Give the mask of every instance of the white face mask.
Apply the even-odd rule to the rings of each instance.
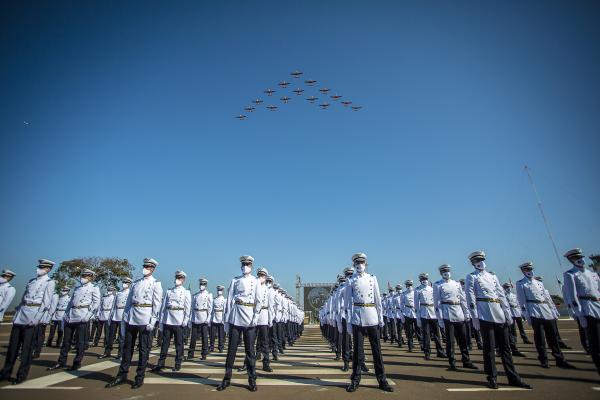
[[[357,272],[362,273],[364,272],[366,268],[366,264],[362,263],[358,264],[356,264],[355,267]]]
[[[70,292],[68,291],[61,291],[61,295],[63,295],[63,296],[68,294]]]
[[[200,290],[203,291],[206,289],[206,285],[200,285]]]
[[[37,268],[37,272],[36,270],[37,276],[42,276],[47,274],[49,272],[44,268]]]
[[[524,272],[524,275],[528,278],[533,278],[534,276],[534,275],[533,271],[528,271]]]
[[[252,269],[253,268],[249,265],[243,265],[241,266],[241,270],[243,274],[243,275],[247,275],[251,273]]]
[[[122,285],[123,289],[125,289],[129,288],[130,284],[129,286],[129,283],[123,283]]]
[[[486,266],[484,261],[480,261],[476,263],[475,262],[474,266],[476,269],[481,271],[485,270]]]
[[[267,282],[266,284],[268,288],[272,288],[273,284],[272,286],[272,282]]]
[[[80,283],[83,285],[87,284],[90,281],[89,278],[81,277],[80,279]]]
[[[7,281],[7,279],[3,277],[0,277],[0,284],[6,283]]]
[[[449,272],[443,272],[442,275],[443,279],[448,280],[450,279],[451,275],[451,273]]]
[[[428,285],[428,280],[426,279],[424,280],[419,281],[421,282],[421,285],[426,286]]]
[[[143,275],[145,276],[149,276],[154,272],[149,268],[143,268]]]
[[[575,260],[573,264],[578,267],[580,268],[584,268],[585,266],[585,260],[584,258],[580,258],[580,259]]]
[[[181,286],[183,283],[183,279],[175,279],[175,285],[177,286]]]
[[[223,294],[223,291],[219,291],[221,290],[217,291],[217,295],[220,296]]]
[[[266,282],[266,277],[263,275],[259,276],[258,278],[261,284],[265,282]]]

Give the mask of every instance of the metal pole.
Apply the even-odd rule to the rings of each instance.
[[[534,193],[536,199],[537,205],[539,209],[549,238],[552,243],[553,249],[561,271],[561,273],[563,269],[561,259],[554,239],[550,229],[548,220],[543,209],[543,207],[529,168],[525,164],[524,169],[528,177],[528,179]],[[562,283],[556,274],[555,275],[556,279],[560,287],[562,287]]]

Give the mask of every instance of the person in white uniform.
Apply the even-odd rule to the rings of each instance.
[[[64,333],[63,324],[64,315],[71,298],[69,286],[66,285],[61,288],[60,294],[54,294],[56,303],[56,307],[51,316],[51,323],[50,330],[46,345],[51,348],[56,333],[56,347],[60,348],[62,344],[63,334]]]
[[[175,272],[175,287],[168,289],[163,300],[159,320],[160,332],[162,333],[161,350],[159,359],[157,365],[151,370],[154,372],[160,372],[164,368],[172,337],[174,338],[176,353],[173,371],[180,371],[182,362],[184,349],[183,342],[183,330],[188,324],[190,318],[192,301],[190,291],[183,286],[187,276],[184,271],[180,270]]]
[[[433,290],[429,283],[429,278],[427,273],[421,273],[419,276],[420,286],[415,289],[414,296],[415,296],[414,303],[417,320],[417,325],[421,330],[422,337],[421,344],[425,359],[429,361],[431,353],[431,338],[433,338],[436,348],[436,356],[439,358],[447,358],[442,348],[438,327],[436,314],[434,305]]]
[[[413,280],[409,279],[405,281],[405,286],[406,290],[402,293],[400,306],[404,320],[405,334],[407,338],[408,352],[413,352],[414,346],[414,336],[416,335],[420,342],[420,331],[416,321],[417,317],[415,309],[415,297]]]
[[[224,323],[223,319],[224,315],[225,299],[224,294],[224,286],[217,284],[216,291],[217,296],[213,299],[211,316],[210,321],[211,330],[210,341],[210,352],[214,352],[216,339],[218,339],[218,352],[222,353],[224,348],[225,340]]]
[[[444,330],[446,342],[446,352],[451,370],[457,370],[455,356],[455,341],[457,342],[460,350],[463,368],[470,369],[477,369],[470,360],[466,339],[466,322],[465,314],[467,310],[466,297],[459,282],[455,280],[451,279],[451,265],[444,264],[438,268],[442,278],[434,283],[433,288],[433,298],[439,326]]]
[[[57,363],[47,370],[61,369],[66,368],[68,355],[70,351],[73,340],[75,340],[76,346],[76,355],[70,370],[79,370],[85,352],[87,324],[92,317],[96,314],[101,302],[101,297],[99,289],[92,282],[96,275],[94,271],[86,268],[82,270],[80,277],[80,285],[74,291],[65,311],[64,318],[64,338]]]
[[[352,256],[352,261],[356,272],[347,283],[345,294],[345,302],[348,308],[348,313],[352,327],[353,347],[353,354],[351,384],[345,389],[349,392],[355,392],[360,385],[361,375],[361,366],[364,362],[364,337],[367,336],[371,346],[376,377],[379,384],[379,388],[387,392],[393,392],[393,388],[389,385],[385,373],[380,341],[380,329],[384,326],[383,313],[378,282],[376,277],[366,272],[367,264],[367,256],[363,253],[358,253]]]
[[[97,357],[100,359],[111,357],[112,349],[118,332],[118,353],[116,358],[120,359],[122,354],[123,340],[120,327],[123,319],[124,311],[129,293],[129,289],[133,281],[128,277],[124,277],[122,280],[121,290],[116,293],[112,311],[111,311],[108,323],[108,334],[105,343],[105,347],[104,354]]]
[[[486,270],[486,254],[482,251],[475,251],[468,257],[475,270],[466,276],[465,290],[469,309],[472,319],[474,328],[481,332],[483,343],[484,368],[490,389],[498,389],[497,372],[495,364],[495,348],[498,347],[509,385],[524,388],[532,388],[522,381],[514,366],[511,353],[508,327],[513,323],[509,305],[504,292],[497,277]]]
[[[191,337],[186,360],[190,360],[194,358],[196,343],[199,335],[202,343],[201,356],[201,360],[206,360],[209,348],[209,328],[213,299],[212,293],[207,290],[208,280],[202,277],[199,281],[199,292],[194,295],[192,299],[191,321]]]
[[[97,317],[98,324],[93,343],[94,347],[98,346],[100,339],[102,333],[104,333],[104,346],[106,346],[107,339],[109,327],[109,322],[110,316],[114,306],[115,296],[115,288],[112,286],[108,286],[106,293],[102,297],[101,304],[98,309],[96,317]]]
[[[152,331],[160,315],[163,295],[162,284],[152,276],[159,262],[151,258],[145,258],[143,265],[143,277],[135,281],[131,288],[124,312],[122,327],[124,342],[120,366],[116,377],[105,386],[109,388],[126,382],[136,340],[139,338],[139,356],[135,379],[131,387],[135,389],[142,387],[144,382],[145,373],[152,343]]]
[[[402,285],[398,283],[395,287],[395,291],[392,297],[392,306],[394,314],[394,318],[396,326],[397,338],[397,343],[399,348],[402,348],[405,341],[402,333],[404,330],[404,317],[402,311],[401,305],[402,295]]]
[[[534,268],[532,262],[526,262],[518,266],[525,277],[516,282],[516,287],[518,302],[521,306],[521,310],[534,332],[534,341],[540,363],[543,368],[549,368],[546,347],[547,342],[558,367],[566,369],[575,369],[572,365],[567,362],[559,346],[556,327],[553,323],[555,317],[552,300],[541,281],[534,279]]]
[[[16,290],[9,282],[17,275],[9,269],[4,269],[0,277],[0,322],[2,322],[4,318],[4,315],[14,298]]]
[[[273,370],[270,365],[270,358],[269,329],[272,325],[273,315],[273,308],[270,302],[269,289],[266,282],[268,275],[268,270],[263,267],[257,269],[257,276],[259,283],[258,290],[258,294],[261,304],[257,320],[257,358],[262,358],[263,367],[263,371],[268,372],[272,372]]]
[[[256,380],[256,357],[255,350],[256,326],[262,305],[258,290],[259,280],[251,274],[254,260],[250,255],[240,256],[242,274],[232,279],[228,289],[227,298],[225,305],[225,329],[229,336],[224,378],[217,388],[220,392],[230,386],[237,349],[243,335],[245,354],[245,360],[244,364],[247,368],[249,387],[249,391],[257,391]]]
[[[15,312],[4,366],[0,373],[0,381],[10,379],[14,365],[16,361],[19,349],[21,349],[21,363],[15,378],[11,383],[16,384],[21,383],[27,379],[32,359],[35,342],[35,328],[51,305],[53,295],[55,291],[55,281],[49,278],[48,274],[55,264],[52,260],[40,259],[37,266],[37,276],[31,279],[27,284],[21,301]]]
[[[576,248],[568,251],[564,256],[572,263],[573,268],[563,274],[565,300],[572,308],[574,313],[582,327],[586,329],[590,355],[600,375],[600,279],[597,273],[586,268],[585,263],[585,259],[581,249]]]

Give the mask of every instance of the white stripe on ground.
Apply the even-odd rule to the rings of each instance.
[[[501,387],[497,389],[485,388],[447,388],[446,390],[450,392],[470,392],[491,391],[531,391],[531,389],[520,388],[514,387]]]
[[[351,375],[349,371],[344,372],[339,369],[311,367],[312,368],[298,369],[285,369],[275,368],[274,371],[269,373],[257,368],[257,373],[275,377],[275,376],[292,375]],[[170,371],[170,369],[163,370],[171,374],[224,374],[224,367],[219,368],[215,367],[213,368],[186,368],[176,372]],[[235,369],[234,374],[240,374],[247,375],[247,371],[239,372]]]
[[[346,386],[350,383],[350,379],[282,379],[260,378],[256,380],[258,386],[342,386]],[[145,377],[144,384],[195,384],[216,385],[220,383],[222,379],[195,378],[179,377],[175,378],[165,377]],[[361,379],[361,386],[378,386],[377,379]],[[248,385],[248,378],[244,379],[231,379],[232,384]],[[389,385],[396,385],[392,380],[388,379]]]
[[[21,385],[11,385],[3,387],[2,389],[15,389],[36,390],[45,390],[49,389],[54,390],[79,390],[84,388],[82,387],[55,386],[47,387],[25,387]]]

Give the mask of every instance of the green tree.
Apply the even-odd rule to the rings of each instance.
[[[82,270],[86,268],[93,270],[96,273],[95,282],[98,286],[105,288],[110,285],[116,286],[121,279],[125,277],[131,277],[134,267],[127,259],[115,257],[83,257],[74,259],[62,261],[59,266],[52,274],[52,278],[56,280],[56,287],[58,291],[66,285],[74,286],[78,281]]]

